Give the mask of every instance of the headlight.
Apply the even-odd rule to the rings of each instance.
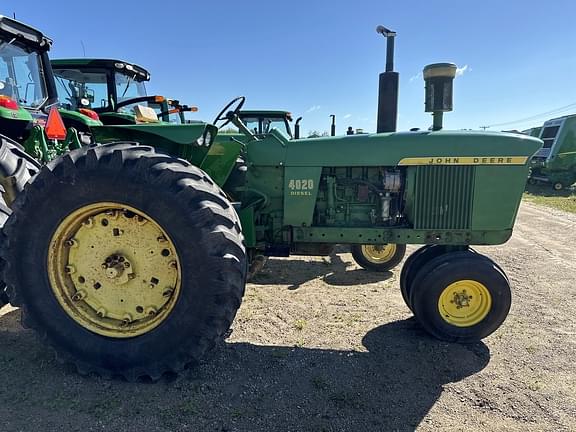
[[[205,146],[203,145],[209,146],[212,138],[211,135],[211,134],[208,130],[203,136],[199,137],[196,141],[198,146]]]

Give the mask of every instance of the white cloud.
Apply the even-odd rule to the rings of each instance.
[[[347,114],[343,116],[343,119],[348,119],[352,117],[352,116],[351,114]]]
[[[471,71],[471,69],[467,64],[461,67],[457,67],[456,72],[456,76],[462,76],[465,72],[469,71],[467,72]]]
[[[415,75],[411,77],[410,77],[409,81],[412,82],[416,80],[420,80],[424,78],[423,77],[422,73],[419,73]]]
[[[320,110],[321,108],[321,106],[319,105],[313,105],[313,106],[309,108],[306,112],[309,113]]]

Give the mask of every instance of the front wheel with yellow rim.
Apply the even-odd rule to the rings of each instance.
[[[5,273],[11,301],[22,309],[24,323],[35,330],[57,350],[59,359],[75,364],[81,373],[95,373],[105,376],[122,376],[129,380],[148,377],[155,381],[165,372],[178,372],[189,363],[196,361],[226,333],[241,302],[246,276],[246,258],[238,217],[224,194],[203,171],[181,160],[155,152],[153,148],[126,143],[117,143],[76,150],[56,160],[44,168],[18,198],[12,215],[4,229],[6,244],[3,254],[7,269]]]
[[[389,271],[398,265],[404,257],[406,252],[406,246],[403,244],[379,244],[373,245],[369,244],[355,245],[351,245],[351,252],[356,263],[365,269],[370,271],[381,272]]]
[[[499,328],[508,314],[511,304],[511,292],[509,282],[502,269],[487,257],[470,251],[448,252],[430,260],[418,270],[411,287],[411,305],[416,318],[426,331],[438,338],[446,341],[467,343],[479,341]]]

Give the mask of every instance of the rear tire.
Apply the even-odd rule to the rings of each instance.
[[[2,189],[0,196],[0,230],[2,229],[12,212],[8,206],[23,189],[33,176],[39,170],[40,166],[34,159],[27,154],[19,144],[4,136],[0,136],[0,185]],[[9,303],[9,298],[6,289],[6,284],[0,280],[0,308]],[[4,262],[0,260],[0,274]],[[3,240],[0,236],[0,245]]]
[[[354,259],[358,265],[367,270],[377,272],[385,272],[390,270],[397,266],[402,260],[404,258],[406,250],[406,245],[402,244],[363,245],[356,244],[351,246],[351,252]]]
[[[464,252],[452,252],[444,254],[431,260],[420,269],[412,284],[412,303],[415,317],[427,332],[439,339],[451,342],[470,343],[479,341],[499,328],[507,316],[511,305],[511,292],[509,282],[501,270],[489,258],[469,251]]]
[[[120,376],[132,381],[144,376],[156,380],[166,372],[179,372],[188,364],[198,360],[223,337],[233,321],[244,292],[247,264],[239,220],[225,195],[204,172],[184,161],[156,152],[153,148],[129,143],[110,144],[74,150],[48,164],[16,200],[11,217],[4,228],[5,244],[1,254],[6,262],[5,277],[13,304],[22,308],[23,324],[35,330],[57,350],[59,360],[75,364],[80,374],[95,373],[106,377]],[[106,299],[136,291],[136,298],[148,296],[146,289],[159,290],[166,299],[129,309],[132,315],[122,320],[112,313],[128,306]],[[120,264],[107,268],[96,284],[77,269],[88,259],[100,259],[89,267],[96,270],[119,257],[132,263],[132,277],[124,278]],[[142,281],[141,277],[151,268],[145,254],[149,249],[161,264],[161,254],[167,260],[160,273],[169,275]],[[153,245],[158,240],[160,256],[148,243],[146,247],[139,246],[151,228]],[[102,240],[85,233],[93,224],[108,236]],[[74,247],[88,254],[86,259],[74,261]],[[113,241],[120,242],[115,253],[104,260]],[[83,213],[76,219],[72,218],[77,212],[97,208],[99,213]],[[127,229],[113,228],[122,220]],[[97,297],[100,288],[105,292],[107,297]],[[166,235],[156,238],[156,228]],[[57,247],[61,238],[68,247]],[[95,305],[98,300],[104,305],[99,310]],[[112,236],[123,235],[115,241]],[[70,218],[74,223],[65,225]]]

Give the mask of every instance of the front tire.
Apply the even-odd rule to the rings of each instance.
[[[156,152],[153,148],[129,143],[112,143],[73,151],[48,164],[16,200],[11,217],[5,227],[5,246],[2,252],[6,265],[5,275],[12,303],[22,309],[24,325],[34,329],[56,349],[59,359],[75,364],[81,374],[94,373],[105,376],[122,376],[131,381],[144,376],[156,381],[164,372],[178,372],[191,362],[198,360],[226,334],[240,305],[246,278],[246,258],[240,226],[236,213],[224,194],[204,172],[184,161]]]
[[[439,339],[451,342],[469,343],[478,341],[486,337],[499,328],[508,314],[511,304],[511,292],[508,280],[500,268],[493,263],[489,258],[470,251],[446,253],[431,260],[420,269],[413,282],[411,303],[416,318],[427,332]]]
[[[390,270],[397,266],[402,260],[404,258],[406,251],[406,245],[402,244],[361,245],[356,244],[351,246],[351,252],[354,259],[358,265],[367,270],[377,272],[385,272]]]
[[[432,259],[445,253],[446,253],[446,247],[442,245],[427,245],[420,248],[410,255],[405,262],[401,270],[399,282],[402,296],[405,303],[412,312],[413,308],[410,300],[411,298],[411,287],[414,279],[420,268]]]

